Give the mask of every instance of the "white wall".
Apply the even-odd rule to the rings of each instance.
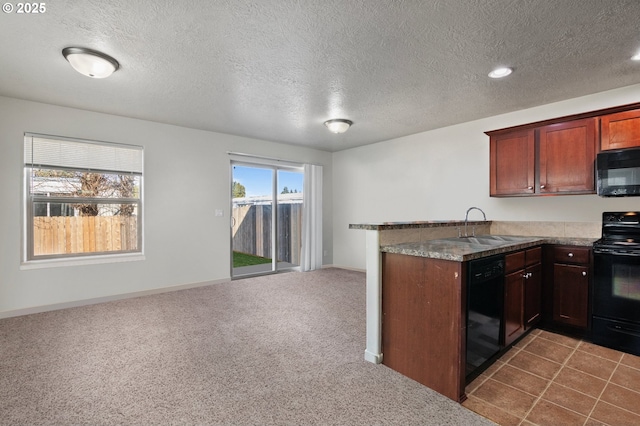
[[[0,97],[0,200],[0,317],[28,309],[201,282],[229,279],[229,162],[226,151],[235,151],[324,165],[324,246],[328,253],[324,264],[364,269],[364,231],[348,230],[348,224],[383,221],[463,219],[468,206],[480,206],[492,220],[579,221],[598,222],[603,210],[640,210],[640,198],[606,199],[593,195],[519,198],[489,198],[489,141],[484,132],[546,119],[640,101],[640,85],[629,87],[435,130],[332,154],[305,148],[19,100]],[[30,132],[123,143],[145,145],[145,261],[28,270],[20,270],[22,177],[23,132]],[[214,209],[224,209],[224,218],[213,217]]]
[[[121,117],[1,97],[0,99],[0,211],[0,317],[34,308],[195,283],[230,279],[229,181],[230,173],[227,150],[324,165],[324,245],[331,254],[332,240],[332,185],[331,154],[322,151]],[[145,149],[144,223],[146,260],[140,261],[27,270],[20,270],[23,134],[29,132],[113,142],[143,145]],[[214,209],[223,209],[225,217],[213,217]],[[324,263],[331,263],[330,254]]]
[[[620,89],[497,116],[426,132],[367,146],[333,153],[334,211],[334,265],[360,269],[365,269],[365,232],[360,230],[348,230],[348,224],[388,221],[463,219],[468,206],[477,206],[485,210],[488,220],[599,222],[603,211],[640,210],[640,198],[611,199],[588,195],[512,198],[489,198],[489,138],[483,132],[614,106],[640,102],[640,84]],[[470,217],[481,220],[481,213],[473,211]]]

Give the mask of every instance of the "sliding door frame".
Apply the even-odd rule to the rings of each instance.
[[[303,165],[296,165],[292,163],[286,164],[275,163],[267,159],[263,160],[257,159],[253,161],[231,159],[230,164],[230,177],[229,181],[230,195],[229,205],[230,219],[230,275],[231,279],[239,279],[254,276],[273,274],[284,271],[301,271],[300,265],[282,268],[278,267],[278,198],[278,171],[282,170],[285,171],[300,172],[303,177],[303,184],[305,177]],[[271,247],[272,259],[270,271],[263,271],[238,275],[234,275],[233,252],[234,247],[233,242],[233,229],[235,225],[233,215],[233,167],[235,166],[259,168],[272,170],[271,195],[272,199],[271,238]],[[305,208],[303,203],[303,209]]]

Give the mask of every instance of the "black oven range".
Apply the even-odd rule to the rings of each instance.
[[[592,339],[594,343],[636,355],[640,355],[640,212],[603,212],[602,238],[593,243],[594,263],[593,295],[592,302],[593,313],[592,322]]]

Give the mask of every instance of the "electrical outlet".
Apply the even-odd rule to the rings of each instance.
[[[222,217],[223,215],[223,210],[221,209],[216,209],[214,213],[215,216],[218,217]]]

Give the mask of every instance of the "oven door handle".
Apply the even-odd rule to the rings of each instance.
[[[640,337],[640,333],[634,330],[628,329],[622,326],[617,325],[613,326],[609,325],[606,327],[611,331],[618,333],[622,333],[638,338]]]
[[[636,257],[640,256],[640,254],[636,252],[636,253],[623,252],[609,251],[604,251],[604,252],[597,249],[594,249],[593,253],[594,255],[605,256],[610,256],[608,255],[615,256],[619,256]]]

